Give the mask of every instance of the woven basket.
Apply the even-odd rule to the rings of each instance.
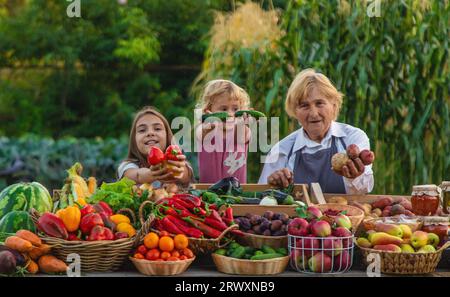
[[[349,218],[352,224],[352,232],[355,233],[358,228],[358,227],[364,218],[364,212],[360,209],[356,207],[348,205],[345,205],[333,203],[326,203],[328,204],[324,204],[314,205],[317,207],[323,212],[329,209],[330,209],[342,212],[342,211],[346,211],[346,214]],[[332,218],[334,217],[332,216],[328,216]]]
[[[282,247],[287,248],[288,246],[288,236],[266,236],[247,233],[245,233],[245,235],[236,239],[239,243],[243,245],[248,246],[259,249],[264,245],[271,246],[269,247],[276,248],[280,248]]]
[[[52,253],[59,259],[66,262],[68,254],[78,254],[80,257],[82,271],[94,271],[98,272],[113,271],[120,269],[122,265],[128,256],[133,246],[134,240],[139,233],[135,237],[129,238],[107,241],[69,241],[62,239],[40,235],[41,239],[52,247]],[[30,214],[36,226],[40,215],[35,209],[31,209]]]
[[[421,229],[421,228],[423,224],[423,220],[419,217],[410,217],[410,218],[418,221],[414,222],[402,222],[399,217],[383,217],[379,218],[376,218],[364,220],[362,224],[364,228],[365,231],[370,230],[374,230],[375,228],[377,223],[382,222],[389,224],[397,224],[395,225],[402,224],[407,225],[410,227],[412,232],[414,232]]]
[[[240,227],[236,224],[231,226],[224,230],[218,238],[212,239],[208,239],[188,237],[189,241],[189,247],[196,255],[198,254],[212,252],[218,249],[226,247],[232,240],[232,236],[228,237],[231,230],[237,229]],[[155,216],[150,215],[148,219],[144,221],[143,214],[143,208],[148,204],[152,204],[152,201],[144,201],[141,205],[139,211],[139,215],[142,226],[148,228],[144,231],[144,237],[148,232],[152,231],[159,234],[159,231],[152,228],[151,224]],[[150,226],[147,225],[150,224]]]
[[[158,276],[167,276],[176,275],[184,273],[191,264],[195,259],[194,257],[190,259],[175,261],[151,261],[143,259],[136,259],[132,257],[129,257],[130,260],[134,265],[139,272],[145,275]]]
[[[400,274],[404,275],[423,274],[431,273],[435,271],[444,250],[450,247],[450,242],[446,242],[440,249],[435,252],[429,253],[400,253],[385,251],[381,251],[368,248],[359,247],[362,253],[363,261],[368,266],[370,262],[366,260],[369,254],[379,254],[381,261],[381,265],[380,272],[387,274]]]
[[[216,254],[212,253],[212,257],[218,271],[227,274],[252,275],[270,275],[279,274],[284,272],[289,262],[289,256],[264,260],[247,260],[237,259]]]

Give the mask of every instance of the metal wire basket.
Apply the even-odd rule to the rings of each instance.
[[[303,273],[309,273],[336,274],[343,273],[349,270],[353,263],[354,240],[354,236],[344,237],[322,237],[300,236],[288,235],[288,243],[290,259],[290,264],[293,269]]]

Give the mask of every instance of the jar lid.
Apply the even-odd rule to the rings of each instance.
[[[443,191],[450,191],[450,181],[443,181],[441,185],[439,186],[441,187]]]
[[[419,196],[423,195],[436,196],[440,196],[441,190],[437,185],[431,184],[429,185],[415,185],[413,186],[412,195]]]

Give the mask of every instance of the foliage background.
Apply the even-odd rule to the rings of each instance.
[[[26,162],[26,173],[51,188],[60,186],[64,178],[64,170],[77,160],[83,163],[86,175],[94,174],[101,180],[109,180],[115,177],[115,168],[126,153],[128,134],[134,111],[145,105],[155,105],[170,119],[183,115],[192,118],[195,101],[205,80],[218,77],[229,78],[246,88],[256,109],[281,118],[280,136],[284,137],[298,127],[283,111],[285,94],[295,74],[306,67],[313,67],[326,74],[346,96],[339,120],[361,128],[368,134],[377,157],[374,167],[376,184],[374,193],[409,194],[412,184],[435,183],[450,179],[450,125],[449,121],[450,91],[449,48],[450,8],[449,1],[406,0],[402,1],[381,1],[381,18],[367,17],[368,1],[323,0],[307,1],[262,1],[263,13],[241,1],[203,0],[190,1],[130,0],[125,6],[109,0],[82,0],[82,19],[66,18],[66,1],[46,0],[0,0],[0,137],[0,168],[5,168],[18,156]],[[257,154],[249,154],[249,182],[256,182],[261,168]],[[219,26],[214,21],[217,11],[241,15],[242,19]],[[267,26],[253,26],[248,30],[236,30],[253,21],[263,21]],[[273,28],[272,34],[259,34],[261,28]],[[227,39],[227,30],[234,30],[239,36]],[[226,22],[228,14],[222,14],[222,21]],[[7,181],[0,178],[0,187]],[[189,157],[195,165],[195,155]]]

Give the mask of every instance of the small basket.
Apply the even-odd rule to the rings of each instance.
[[[271,246],[269,247],[276,248],[287,248],[288,244],[288,236],[268,236],[246,233],[244,233],[244,236],[238,237],[236,239],[237,242],[243,245],[248,246],[259,249],[264,245]]]
[[[352,232],[355,233],[358,228],[358,227],[363,220],[365,215],[363,211],[355,206],[345,205],[334,203],[326,203],[328,204],[323,204],[315,205],[323,212],[329,209],[335,210],[341,212],[346,211],[346,216],[348,216],[352,224]],[[329,216],[329,217],[333,218],[335,216]]]
[[[94,271],[98,272],[113,271],[120,269],[122,265],[128,256],[133,246],[134,237],[108,241],[69,241],[58,238],[46,236],[40,236],[41,239],[52,247],[52,253],[59,259],[66,262],[68,254],[79,254],[81,261],[81,271]],[[40,215],[35,209],[31,209],[30,212],[31,217],[36,226]]]
[[[250,275],[270,275],[279,274],[284,272],[289,262],[289,256],[282,257],[264,260],[247,260],[237,259],[216,254],[212,253],[212,257],[218,271],[227,274]]]
[[[444,250],[450,247],[450,242],[446,242],[442,247],[435,252],[427,253],[401,253],[375,250],[370,248],[365,248],[358,246],[361,250],[364,264],[368,265],[372,263],[372,261],[368,261],[368,256],[371,254],[379,255],[381,261],[380,266],[380,272],[387,274],[396,274],[405,275],[424,274],[431,273],[435,271]]]
[[[393,224],[397,225],[401,224],[408,225],[411,229],[412,232],[414,232],[421,229],[423,224],[423,220],[419,217],[413,216],[415,217],[407,217],[407,219],[405,222],[405,217],[385,217],[369,219],[363,221],[362,226],[363,226],[365,231],[372,230],[376,229],[375,228],[377,223],[382,222],[388,224]]]
[[[190,259],[175,261],[151,261],[143,259],[138,259],[131,257],[129,257],[130,260],[134,265],[139,272],[145,275],[154,276],[167,276],[176,275],[184,273],[191,264],[195,259],[194,257]]]
[[[231,230],[237,229],[240,227],[236,224],[231,226],[224,230],[218,238],[212,239],[207,239],[188,237],[189,241],[189,247],[193,252],[195,255],[203,253],[204,254],[209,252],[213,252],[218,249],[226,247],[233,239],[226,237]],[[150,215],[146,221],[143,217],[143,208],[148,204],[154,203],[150,201],[144,201],[141,205],[139,209],[139,215],[141,223],[143,227],[147,225],[147,233],[151,231],[155,232],[155,233],[159,234],[159,231],[151,228],[151,224],[154,219],[154,216]],[[150,221],[150,227],[147,223]]]
[[[288,235],[289,243],[290,266],[295,270],[304,273],[338,274],[350,270],[353,263],[354,240],[354,236],[342,237],[312,237]],[[315,272],[310,269],[308,260],[319,253],[320,261],[318,271]],[[326,241],[331,243],[331,247],[323,247]]]

